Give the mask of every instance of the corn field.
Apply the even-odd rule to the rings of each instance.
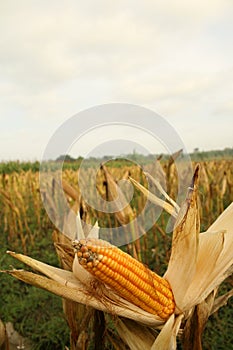
[[[168,212],[163,210],[156,221],[155,205],[151,205],[145,215],[144,209],[147,198],[145,194],[148,187],[148,181],[144,173],[148,173],[159,182],[171,199],[176,200],[178,189],[178,179],[175,165],[172,160],[164,161],[158,160],[142,168],[132,165],[117,168],[102,166],[95,177],[91,168],[86,170],[86,181],[90,184],[86,191],[91,191],[94,186],[103,199],[110,201],[115,198],[117,185],[121,180],[130,178],[137,185],[130,203],[121,210],[111,213],[105,213],[97,210],[87,203],[82,196],[78,175],[79,170],[65,169],[62,174],[62,186],[70,207],[75,213],[79,213],[82,220],[89,224],[93,225],[97,222],[100,229],[107,227],[111,229],[129,223],[138,215],[142,213],[142,225],[150,219],[152,224],[148,232],[144,235],[142,227],[132,226],[132,234],[135,239],[124,246],[123,250],[161,276],[165,273],[171,255],[172,239],[172,232],[166,232],[169,217]],[[10,264],[18,267],[17,263],[5,254],[6,250],[14,251],[60,267],[68,272],[72,270],[74,251],[71,245],[70,238],[58,231],[46,213],[41,195],[52,202],[56,202],[56,180],[51,180],[50,186],[53,196],[47,194],[46,189],[40,188],[39,173],[30,170],[17,173],[0,174],[0,190],[1,270],[8,269]],[[59,309],[59,316],[65,323],[69,337],[66,344],[61,344],[61,338],[43,341],[41,333],[36,339],[32,337],[34,349],[60,349],[66,347],[70,349],[135,349],[123,334],[127,333],[129,338],[134,334],[144,332],[148,339],[153,339],[160,331],[126,318],[117,319],[104,311],[63,298],[61,294],[55,302],[59,304],[62,299],[63,309]],[[233,162],[229,160],[201,162],[199,172],[198,204],[201,227],[201,232],[205,231],[233,201]],[[232,303],[229,299],[228,305],[213,314],[207,323],[202,342],[203,349],[215,349],[213,341],[221,334],[222,348],[218,344],[218,349],[230,348],[233,341],[232,335],[225,333],[232,332],[226,325],[233,327],[232,318]],[[1,303],[0,318],[3,322],[14,321],[20,333],[30,337],[35,330],[28,331],[23,324],[23,316],[16,312],[8,320],[7,313],[11,315],[10,311],[4,312],[14,306],[14,298],[9,306],[9,299],[3,295]],[[11,278],[5,274],[2,279],[2,293],[14,294],[14,287],[18,295],[15,300],[19,300],[29,292],[21,281],[8,282]],[[218,291],[219,295],[229,292],[233,285],[232,276],[228,278]],[[182,332],[178,333],[178,348],[183,349],[191,348]],[[63,222],[64,232],[69,231],[69,217],[65,217]],[[38,314],[38,319],[43,319],[43,307]],[[154,193],[158,194],[157,186],[152,186]],[[140,189],[141,184],[144,189],[144,194]],[[17,290],[19,282],[21,290]],[[6,289],[9,282],[11,287]],[[202,349],[196,345],[195,349]],[[36,297],[41,298],[39,293]]]

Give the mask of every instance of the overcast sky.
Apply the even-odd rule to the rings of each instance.
[[[1,123],[0,146],[0,160],[31,160],[40,159],[51,136],[59,126],[76,113],[96,105],[114,102],[126,102],[146,107],[161,115],[175,128],[190,152],[197,146],[201,150],[220,149],[233,146],[233,0],[160,1],[138,0],[60,1],[44,1],[8,0],[0,2],[0,118]],[[80,155],[85,152],[80,148]]]

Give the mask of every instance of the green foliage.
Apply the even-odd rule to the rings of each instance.
[[[218,150],[204,151],[200,151],[198,150],[200,149],[196,148],[193,153],[190,154],[192,160],[195,161],[204,161],[208,160],[227,159],[233,159],[233,148],[226,148],[223,150]]]
[[[8,162],[1,162],[0,165],[0,173],[3,174],[3,173],[8,174],[15,172],[18,173],[23,171],[26,172],[30,170],[34,172],[35,172],[39,171],[40,165],[41,164],[37,161],[33,162],[26,162],[14,161],[10,161]]]
[[[144,155],[135,152],[131,154],[125,154],[120,157],[106,156],[98,158],[92,157],[85,159],[81,156],[75,159],[69,155],[60,155],[57,159],[52,161],[48,161],[48,166],[44,161],[44,170],[47,166],[55,170],[59,167],[61,162],[63,163],[62,168],[67,169],[77,170],[80,166],[84,160],[86,167],[92,167],[106,162],[106,166],[118,168],[121,168],[125,166],[132,166],[138,164],[141,166],[153,163],[158,157],[162,156],[163,161],[169,158],[169,154],[164,154],[160,155],[152,154]],[[199,149],[195,148],[192,154],[190,152],[190,156],[193,161],[201,161],[223,159],[233,159],[233,148],[226,148],[223,150],[203,151],[199,151]],[[37,161],[33,162],[8,161],[10,162],[0,162],[0,174],[4,173],[9,174],[15,172],[17,173],[30,170],[36,172],[40,170],[40,162]],[[107,161],[111,158],[111,162]]]
[[[52,294],[38,289],[34,287],[28,287],[28,292],[20,302],[18,305],[17,316],[18,319],[15,325],[27,337],[31,339],[34,345],[32,350],[57,349],[65,348],[65,345],[69,345],[69,333],[68,329],[61,306],[61,302],[60,298]]]

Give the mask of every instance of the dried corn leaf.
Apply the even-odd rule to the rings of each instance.
[[[80,201],[80,195],[79,190],[70,185],[66,180],[62,179],[62,187],[65,193],[74,200],[78,202]]]
[[[107,192],[108,200],[109,200],[114,210],[113,211],[117,219],[121,225],[125,225],[134,217],[134,213],[125,196],[121,189],[107,169],[104,165],[102,165],[102,169],[104,173],[106,179],[107,187]]]
[[[179,205],[168,195],[159,182],[148,173],[146,172],[143,173],[152,181],[152,182],[157,188],[159,191],[176,210],[177,212],[177,215],[180,209]]]
[[[212,308],[211,313],[212,314],[218,311],[218,309],[225,305],[227,305],[227,303],[229,299],[229,298],[233,296],[233,289],[223,295],[217,298],[214,302],[214,304]]]
[[[135,185],[135,187],[145,195],[148,199],[150,201],[156,205],[157,205],[165,210],[171,215],[176,218],[177,216],[176,210],[175,210],[174,206],[170,204],[153,194],[149,191],[143,186],[135,180],[134,179],[130,177],[131,182]]]

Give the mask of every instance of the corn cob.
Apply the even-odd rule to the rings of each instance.
[[[162,319],[166,319],[174,312],[175,304],[172,291],[168,281],[158,275],[147,268],[140,262],[116,247],[105,241],[97,239],[83,239],[78,241],[74,241],[73,244],[76,250],[79,262],[82,266],[99,280],[107,285],[117,292],[117,294],[148,312],[157,315]]]

